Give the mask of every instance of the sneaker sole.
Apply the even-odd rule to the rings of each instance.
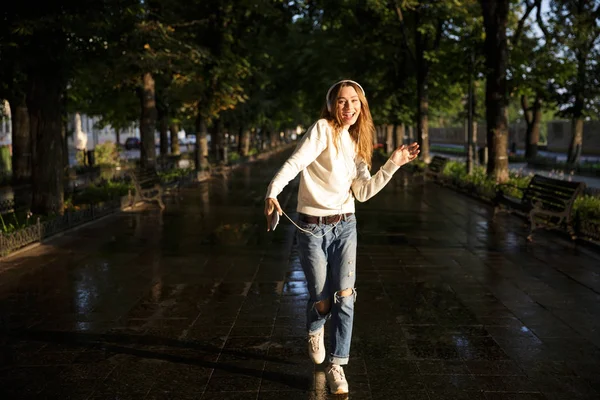
[[[349,392],[350,391],[345,391],[342,389],[338,389],[338,390],[334,392],[330,390],[331,394],[337,395],[342,394],[348,394]]]
[[[318,359],[313,359],[309,352],[309,358],[315,365],[319,365],[323,363],[327,357],[326,352],[323,356],[321,360],[322,361],[316,360]]]

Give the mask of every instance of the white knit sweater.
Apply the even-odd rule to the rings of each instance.
[[[350,213],[355,211],[354,198],[362,202],[368,200],[380,191],[389,181],[399,167],[390,160],[385,163],[375,175],[371,176],[367,165],[356,153],[356,146],[347,130],[343,130],[340,136],[340,142],[336,148],[333,141],[333,129],[325,119],[320,119],[310,127],[298,144],[294,152],[277,173],[268,187],[266,198],[275,198],[281,193],[285,186],[301,172],[301,177],[299,186],[297,211],[308,215],[319,216],[325,216],[344,213]]]

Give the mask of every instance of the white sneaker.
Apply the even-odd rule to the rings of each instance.
[[[330,391],[333,394],[346,394],[349,392],[348,383],[347,383],[343,369],[340,365],[332,364],[326,368],[326,376]]]
[[[326,352],[325,354],[324,335],[324,327],[314,333],[309,334],[308,339],[308,349],[309,355],[312,360],[315,364],[321,364],[325,360]]]

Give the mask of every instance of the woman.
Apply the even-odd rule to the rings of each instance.
[[[377,173],[371,177],[370,171],[373,147],[372,140],[375,130],[363,88],[356,81],[344,80],[334,84],[327,92],[326,103],[319,120],[310,127],[291,156],[284,164],[270,183],[265,200],[265,214],[267,218],[267,230],[271,229],[273,220],[284,214],[276,198],[291,180],[301,173],[297,210],[299,214],[297,241],[300,261],[305,274],[310,295],[307,308],[308,350],[311,358],[317,365],[325,361],[324,328],[326,320],[330,319],[330,348],[328,364],[325,370],[330,391],[335,394],[348,393],[348,385],[342,367],[348,363],[349,358],[355,300],[356,258],[357,237],[354,198],[361,202],[368,200],[381,190],[401,166],[415,159],[419,152],[419,146],[415,143],[397,148]]]

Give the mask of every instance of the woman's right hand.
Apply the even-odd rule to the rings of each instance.
[[[265,199],[265,204],[264,213],[266,217],[267,221],[267,231],[270,231],[271,227],[271,221],[274,216],[273,214],[275,210],[280,216],[281,216],[283,212],[277,199],[275,198],[269,198]]]

